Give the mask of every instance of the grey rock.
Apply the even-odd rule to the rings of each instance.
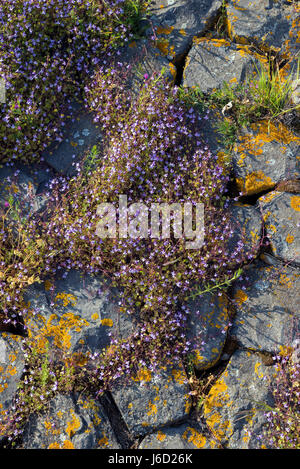
[[[178,426],[168,427],[146,436],[140,444],[139,449],[154,449],[171,450],[176,449],[181,450],[212,449],[216,448],[217,444],[211,435],[207,435],[207,431],[204,430],[199,423],[191,421]]]
[[[80,163],[87,152],[95,145],[101,145],[102,141],[102,135],[100,130],[94,122],[92,114],[83,109],[77,111],[73,118],[74,122],[69,121],[65,127],[63,140],[59,143],[54,141],[43,153],[42,155],[46,162],[59,173],[69,176],[73,176],[76,172],[75,164]]]
[[[248,281],[238,280],[234,286],[234,300],[236,304],[237,311],[232,328],[230,332],[243,347],[264,352],[279,353],[283,347],[288,347],[293,340],[297,338],[299,331],[300,276],[298,270],[288,266],[271,266],[259,261],[247,270]],[[242,289],[243,285],[247,288]]]
[[[44,286],[35,284],[28,289],[25,295],[25,300],[30,302],[31,313],[25,321],[27,329],[32,337],[40,337],[44,335],[52,344],[56,344],[57,348],[69,353],[88,353],[101,353],[110,344],[112,336],[121,338],[125,338],[132,332],[134,325],[132,318],[123,314],[119,314],[119,293],[116,289],[112,289],[104,277],[94,277],[72,270],[63,278],[57,278],[52,285],[48,280]]]
[[[23,439],[23,449],[118,449],[120,448],[105,411],[99,402],[83,396],[79,398],[74,395],[57,395],[49,404],[49,408],[45,413],[39,414],[32,414],[24,430]]]
[[[151,2],[150,11],[150,19],[155,29],[159,44],[163,52],[173,58],[186,52],[191,43],[194,36],[201,35],[209,27],[216,16],[221,6],[221,0],[155,0]]]
[[[205,94],[215,89],[221,88],[224,82],[231,84],[236,84],[244,82],[248,73],[252,71],[254,59],[244,50],[243,46],[238,46],[227,41],[214,39],[201,38],[195,39],[186,61],[186,65],[184,71],[184,78],[183,85],[186,87],[193,87],[198,86]]]
[[[123,384],[123,382],[115,383],[111,390],[112,395],[117,405],[128,428],[135,437],[144,435],[160,427],[179,422],[185,419],[189,414],[191,403],[186,374],[181,364],[176,366],[158,370],[155,375],[146,369],[140,371],[129,383]]]
[[[187,337],[191,343],[194,350],[191,354],[194,366],[198,370],[206,369],[211,367],[216,364],[220,357],[225,343],[229,321],[229,307],[227,299],[225,295],[219,296],[216,294],[206,293],[191,300],[185,305],[188,312]]]
[[[265,223],[266,233],[270,241],[273,253],[277,257],[285,261],[296,263],[300,265],[300,196],[284,192],[280,192],[274,191],[260,198],[259,202],[263,215]]]
[[[278,182],[285,179],[297,179],[300,175],[300,163],[298,157],[300,140],[298,136],[286,128],[283,124],[276,125],[263,121],[252,124],[248,129],[243,129],[240,134],[234,148],[233,161],[234,172],[238,188],[244,195],[251,195],[259,193],[266,190],[273,189]]]
[[[231,38],[240,41],[244,40],[249,41],[253,41],[259,44],[279,49],[283,46],[284,42],[290,40],[290,33],[293,28],[293,20],[297,14],[293,6],[288,2],[280,0],[275,2],[269,2],[269,0],[229,0],[226,7],[228,20],[229,32]]]
[[[25,363],[22,345],[22,337],[11,334],[0,333],[0,428],[2,423],[5,424],[6,418],[13,410],[14,400],[18,386],[21,380],[24,369]],[[6,435],[0,432],[0,443]]]
[[[219,158],[223,159],[225,155],[225,149],[223,141],[223,137],[217,128],[217,124],[223,117],[218,110],[214,109],[209,109],[206,116],[202,119],[201,124],[200,130],[201,136],[204,142],[211,153],[219,156]]]
[[[208,426],[216,438],[221,444],[230,449],[260,449],[262,444],[258,437],[262,434],[266,419],[264,415],[264,405],[273,406],[273,400],[270,388],[270,381],[274,374],[273,368],[264,366],[259,356],[243,351],[238,350],[234,353],[225,370],[212,387],[204,403],[204,417]]]

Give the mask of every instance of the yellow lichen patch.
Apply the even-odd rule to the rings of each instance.
[[[248,297],[246,293],[243,290],[239,289],[235,294],[235,300],[240,306],[245,302],[247,301]]]
[[[185,413],[188,414],[190,412],[192,404],[191,396],[189,394],[185,394],[184,396],[185,404]]]
[[[148,416],[152,416],[157,414],[157,406],[150,401],[149,401],[148,405],[148,409],[147,414]]]
[[[167,35],[171,34],[174,29],[174,27],[172,26],[167,26],[165,27],[159,26],[156,31],[157,34],[159,35],[163,34]]]
[[[224,404],[228,401],[229,397],[229,396],[226,392],[228,388],[226,384],[222,378],[220,379],[219,379],[211,389],[205,401],[204,408],[204,413],[207,414],[211,412],[216,407],[223,407]]]
[[[206,443],[206,439],[203,435],[193,428],[189,427],[188,427],[184,433],[183,432],[182,438],[193,444],[197,449],[203,448],[204,447]]]
[[[56,304],[58,301],[58,300],[62,300],[63,306],[65,307],[70,306],[68,305],[75,306],[77,302],[77,301],[76,297],[74,295],[61,292],[56,295],[55,300]]]
[[[185,373],[183,369],[173,369],[171,373],[175,381],[180,384],[183,384],[187,382],[187,378]]]
[[[72,437],[81,426],[81,424],[80,420],[75,414],[73,410],[71,408],[71,411],[72,419],[68,422],[67,423],[66,433],[70,436],[68,437]]]
[[[98,313],[94,313],[91,315],[91,319],[95,321],[99,318],[99,314]]]
[[[272,141],[278,142],[284,145],[288,145],[292,142],[298,143],[300,142],[300,138],[292,132],[285,126],[282,123],[274,124],[272,122],[262,121],[263,122],[253,123],[250,127],[255,135],[245,135],[240,137],[241,147],[256,156],[262,153],[262,148],[265,143],[274,142]],[[288,147],[282,147],[286,150]]]
[[[75,449],[74,445],[73,444],[70,440],[66,440],[63,442],[62,449]]]
[[[207,397],[204,402],[204,415],[206,419],[206,422],[215,436],[216,438],[220,440],[226,436],[227,438],[231,435],[232,431],[232,426],[229,420],[222,421],[222,417],[218,410],[219,408],[230,407],[233,403],[229,400],[229,396],[227,392],[228,388],[223,378],[220,378],[211,389]]]
[[[262,191],[272,189],[275,185],[274,181],[269,177],[265,175],[262,171],[256,171],[249,174],[244,178],[237,178],[236,181],[238,189],[242,192],[248,195],[253,195]]]
[[[81,332],[82,327],[89,325],[87,321],[72,313],[65,313],[59,319],[56,314],[52,314],[47,321],[43,317],[39,317],[44,324],[38,331],[35,330],[36,326],[29,321],[28,333],[29,337],[35,339],[35,345],[40,353],[45,353],[48,346],[48,340],[49,338],[53,339],[54,345],[60,349],[65,350],[69,350],[71,346],[71,331]]]
[[[262,379],[264,375],[263,374],[261,370],[260,369],[261,363],[257,362],[255,365],[255,370],[254,370],[256,375],[261,379]]]
[[[150,371],[146,368],[141,368],[137,373],[135,377],[132,377],[133,380],[137,382],[150,382],[152,378],[152,376],[151,371]]]
[[[291,199],[290,203],[292,208],[296,211],[300,211],[300,196],[292,196]]]
[[[175,66],[170,62],[169,65],[170,72],[173,78],[175,79],[176,77],[177,71]]]
[[[47,431],[48,431],[50,430],[52,426],[50,421],[49,420],[45,420],[44,423],[44,425]]]
[[[109,318],[105,318],[101,320],[101,324],[104,326],[112,327],[113,325],[113,320]]]
[[[156,41],[156,45],[159,50],[164,56],[168,56],[169,54],[169,41],[165,38],[159,38],[157,42]]]
[[[280,353],[279,351],[280,356],[284,357],[288,357],[293,351],[293,348],[292,347],[284,346],[280,346]]]
[[[162,431],[158,431],[157,436],[157,440],[163,442],[165,440],[166,436],[167,435],[162,432]]]
[[[98,442],[98,446],[101,447],[107,447],[109,443],[109,441],[106,435],[103,432],[103,436]]]
[[[61,449],[59,443],[55,442],[51,443],[48,447],[48,449]]]
[[[277,229],[275,226],[276,225],[271,224],[267,224],[267,226],[266,226],[269,231],[272,231],[272,233],[276,233]]]
[[[196,349],[194,352],[193,357],[193,363],[195,366],[196,367],[200,367],[204,360],[204,358],[200,353],[200,351]]]
[[[293,243],[294,239],[294,236],[290,234],[289,233],[286,237],[286,242],[290,244]]]

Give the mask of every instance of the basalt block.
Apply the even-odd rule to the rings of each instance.
[[[187,418],[191,405],[190,391],[186,374],[181,364],[174,366],[166,367],[166,369],[159,369],[155,374],[146,368],[139,371],[136,376],[131,379],[129,383],[124,384],[123,381],[114,385],[111,390],[114,399],[128,428],[135,437],[141,436],[151,432],[160,427],[175,424]]]
[[[259,202],[263,215],[267,235],[270,241],[272,250],[274,255],[285,261],[295,263],[300,265],[300,196],[295,194],[284,192],[273,191],[260,198]]]
[[[63,278],[57,278],[52,284],[49,280],[43,285],[34,284],[26,291],[25,298],[30,312],[25,320],[26,327],[30,338],[34,339],[39,348],[41,353],[45,352],[49,343],[58,353],[71,354],[101,353],[111,344],[111,338],[125,338],[132,332],[133,326],[132,318],[125,314],[120,314],[120,308],[119,304],[120,298],[118,291],[110,286],[103,277],[94,277],[85,275],[78,271],[72,270]]]
[[[244,128],[239,136],[234,148],[233,161],[233,167],[238,189],[245,195],[253,195],[274,188],[276,184],[285,179],[296,179],[300,177],[300,171],[299,148],[300,138],[288,129],[282,124],[275,125],[265,121],[252,124],[249,128]]]
[[[289,2],[282,0],[270,3],[269,0],[229,0],[226,5],[228,26],[228,30],[230,37],[238,42],[246,42],[244,43],[254,42],[263,47],[271,48],[280,50],[285,41],[289,40],[293,31],[297,11],[296,7]]]
[[[202,35],[204,31],[208,29],[219,12],[222,2],[219,0],[155,0],[151,2],[149,13],[151,22],[154,27],[157,40],[157,45],[163,54],[167,56],[171,59],[185,53],[189,47],[194,36]],[[151,29],[149,34],[153,34]]]
[[[262,444],[258,438],[261,433],[266,422],[266,418],[264,415],[264,409],[260,403],[272,406],[273,400],[268,379],[272,379],[273,373],[272,367],[266,367],[258,356],[245,351],[236,351],[230,360],[225,370],[213,386],[204,402],[204,417],[208,426],[219,443],[229,449],[260,449]]]
[[[58,142],[54,141],[43,153],[43,157],[47,163],[59,173],[70,176],[76,174],[76,169],[75,164],[81,162],[85,154],[95,145],[101,145],[102,141],[102,135],[98,125],[94,123],[93,115],[82,109],[81,113],[76,112],[72,118],[69,118],[65,126],[62,140]]]
[[[195,39],[192,47],[187,57],[184,73],[184,80],[183,85],[186,87],[199,87],[205,94],[215,89],[221,88],[224,82],[234,85],[245,81],[248,74],[253,70],[256,59],[248,53],[248,49],[242,46],[233,44],[225,40],[201,38]]]
[[[37,414],[32,414],[24,430],[23,443],[22,447],[25,449],[119,449],[120,447],[109,421],[104,408],[96,401],[90,398],[80,397],[71,395],[58,395],[50,401],[48,412]]]
[[[245,348],[263,352],[278,353],[285,347],[287,347],[298,337],[300,325],[299,309],[300,299],[300,274],[298,269],[290,266],[281,265],[268,265],[259,261],[246,271],[247,280],[238,280],[234,285],[233,299],[236,305],[236,313],[230,334],[235,337],[239,344]]]

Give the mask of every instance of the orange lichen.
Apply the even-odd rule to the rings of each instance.
[[[184,433],[183,432],[182,438],[193,444],[197,449],[203,448],[204,447],[206,443],[206,439],[203,435],[193,428],[189,427],[188,427]]]
[[[246,293],[243,290],[239,289],[235,294],[235,301],[240,305],[247,301],[248,297]]]
[[[292,208],[296,211],[300,211],[300,196],[292,196],[290,202]]]
[[[260,378],[262,379],[264,375],[263,375],[262,371],[259,370],[261,369],[259,369],[261,365],[261,363],[257,362],[255,365],[255,370],[254,370],[256,375]]]
[[[166,433],[165,435],[162,431],[158,431],[157,436],[157,440],[161,441],[162,443],[165,439],[166,437]]]
[[[294,241],[294,236],[289,234],[286,236],[286,242],[290,244]]]
[[[101,320],[101,324],[104,326],[112,327],[113,325],[113,320],[109,318],[106,318]]]
[[[260,192],[266,190],[272,189],[275,185],[274,181],[270,177],[265,175],[262,171],[256,171],[249,174],[244,178],[237,178],[236,181],[239,190],[244,193],[248,195],[252,195]]]
[[[71,409],[72,418],[67,424],[66,433],[70,436],[68,437],[72,437],[81,426],[81,424],[80,420],[75,414],[73,410]]]
[[[152,375],[150,371],[146,368],[141,368],[137,373],[135,377],[132,377],[133,380],[137,382],[150,382],[152,378]]]
[[[148,416],[152,416],[157,414],[157,406],[150,401],[149,401],[148,405],[148,409],[147,414]]]
[[[183,384],[187,382],[187,378],[185,373],[184,370],[180,369],[182,370],[177,369],[173,369],[171,373],[175,381],[180,384]]]
[[[106,435],[103,432],[103,436],[98,442],[98,446],[103,447],[107,447],[109,443],[109,441]]]

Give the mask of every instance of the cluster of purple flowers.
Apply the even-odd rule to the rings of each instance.
[[[0,2],[0,77],[5,80],[6,92],[6,102],[0,106],[0,129],[1,161],[9,161],[19,159],[27,161],[39,158],[43,149],[47,147],[53,138],[60,140],[61,136],[60,128],[66,114],[71,107],[73,100],[80,97],[84,81],[91,75],[93,67],[98,64],[104,51],[125,40],[129,31],[123,11],[129,0],[96,1],[92,0],[6,0]]]
[[[187,340],[184,332],[188,313],[187,308],[182,307],[194,289],[202,284],[215,286],[232,275],[237,267],[246,259],[242,242],[233,247],[228,243],[233,233],[226,207],[226,189],[229,178],[228,169],[203,143],[201,136],[201,117],[192,108],[187,109],[178,96],[178,90],[174,88],[160,76],[146,77],[137,96],[129,94],[121,63],[115,68],[99,69],[89,87],[85,89],[87,96],[86,100],[106,134],[105,147],[99,166],[87,175],[83,170],[61,190],[61,184],[53,185],[53,193],[56,198],[56,211],[45,229],[43,236],[47,241],[47,250],[55,252],[60,245],[53,268],[51,256],[45,260],[45,271],[51,273],[59,269],[73,268],[83,270],[91,274],[104,273],[124,292],[123,313],[139,316],[138,326],[133,336],[124,343],[112,342],[109,352],[105,358],[101,358],[100,378],[104,387],[114,380],[133,371],[134,365],[145,363],[152,366],[168,359],[177,360],[194,347]],[[185,239],[154,239],[128,238],[100,239],[96,233],[98,205],[103,202],[117,202],[119,194],[126,194],[129,202],[159,203],[202,202],[205,206],[205,224],[206,236],[204,246],[199,250],[186,250]],[[125,75],[130,79],[126,68]]]
[[[299,380],[300,376],[300,368],[299,357],[297,360],[295,351],[292,353],[284,353],[273,358],[276,361],[275,366],[274,380],[271,384],[271,391],[274,399],[274,403],[273,407],[266,410],[265,415],[267,421],[263,434],[259,435],[261,440],[267,447],[281,449],[300,449],[300,419],[299,410],[300,388]]]

